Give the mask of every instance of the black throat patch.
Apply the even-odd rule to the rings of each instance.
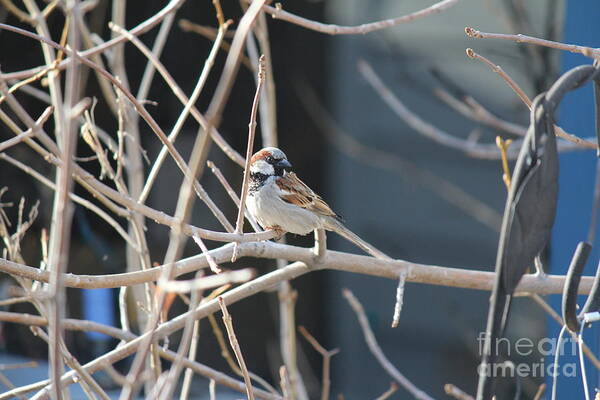
[[[258,172],[256,173],[251,173],[250,177],[249,188],[249,192],[254,192],[258,190],[263,186],[270,175],[263,174]]]

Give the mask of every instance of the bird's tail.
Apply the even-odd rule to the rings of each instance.
[[[327,223],[325,229],[333,231],[337,233],[346,239],[353,243],[364,251],[369,254],[376,258],[380,259],[391,260],[392,258],[387,255],[365,241],[358,236],[346,227],[339,221],[333,218],[331,218]]]

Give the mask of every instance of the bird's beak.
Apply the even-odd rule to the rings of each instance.
[[[275,164],[276,167],[281,168],[285,170],[291,170],[292,166],[290,162],[286,159],[282,159]]]

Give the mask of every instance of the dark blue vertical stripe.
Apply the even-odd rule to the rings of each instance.
[[[556,274],[565,274],[572,255],[578,242],[586,239],[590,222],[595,176],[596,155],[593,151],[560,154],[560,190],[557,216],[551,243],[551,273]],[[600,2],[596,0],[567,0],[563,42],[595,47],[600,47]],[[592,87],[590,85],[569,94],[560,105],[558,117],[559,125],[569,132],[581,136],[594,136],[594,104]],[[560,359],[557,398],[582,399],[584,394],[577,355],[572,352],[571,342],[565,347],[564,354]],[[561,55],[561,70],[564,72],[578,65],[591,64],[590,58],[564,51]],[[594,353],[598,356],[598,328],[594,327],[584,331],[584,339]],[[596,240],[585,274],[595,274],[600,247],[600,242]],[[592,391],[589,395],[594,398],[593,388],[598,387],[598,376],[594,367],[587,362],[588,385]],[[548,338],[557,338],[560,329],[554,321],[549,321]],[[551,304],[560,313],[560,296],[552,296]],[[572,372],[572,365],[576,376],[565,376],[564,372]],[[551,358],[547,358],[545,363],[552,363]],[[581,297],[580,304],[585,300]],[[551,384],[551,378],[546,381]]]

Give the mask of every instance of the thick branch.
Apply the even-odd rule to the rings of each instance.
[[[402,260],[382,260],[371,257],[329,250],[321,257],[316,258],[312,249],[269,242],[240,243],[240,256],[273,259],[284,259],[290,261],[300,261],[313,266],[301,272],[285,272],[275,283],[316,270],[327,269],[358,273],[396,280],[403,271],[408,282],[422,283],[443,286],[481,290],[492,290],[494,273],[485,271],[420,264]],[[158,280],[165,265],[143,271],[106,275],[86,275],[64,274],[64,286],[78,288],[109,288],[133,285]],[[562,294],[565,276],[551,275],[542,278],[535,275],[525,275],[516,292],[547,294]],[[48,272],[0,258],[0,271],[38,281],[47,282],[49,278]],[[173,276],[178,276],[209,266],[205,255],[198,255],[175,262],[173,269]],[[208,252],[217,263],[225,263],[230,260],[233,250],[233,244],[228,244]],[[593,277],[582,277],[579,294],[588,294],[591,288]],[[251,282],[262,288],[268,287],[263,286],[273,273],[261,276]]]

